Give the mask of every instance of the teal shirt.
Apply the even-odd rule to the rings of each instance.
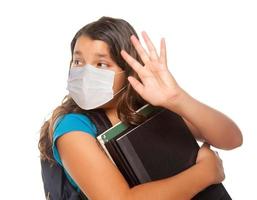
[[[72,131],[82,131],[86,133],[84,134],[89,134],[96,138],[96,133],[97,131],[95,126],[90,119],[86,116],[82,114],[76,113],[70,113],[62,116],[58,118],[56,122],[54,127],[53,138],[53,145],[52,147],[54,159],[58,162],[56,163],[60,164],[63,168],[63,165],[57,148],[56,143],[57,139],[63,135]],[[67,177],[70,182],[79,193],[80,190],[78,186],[65,169],[64,170],[64,171]]]

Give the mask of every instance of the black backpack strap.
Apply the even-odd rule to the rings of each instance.
[[[87,198],[81,198],[80,194],[79,194],[67,179],[63,169],[59,164],[50,164],[49,161],[45,161],[41,159],[41,173],[43,181],[44,187],[45,196],[47,200],[87,200]]]
[[[96,127],[97,131],[97,136],[104,132],[106,130],[112,127],[112,123],[111,123],[104,110],[102,109],[99,109],[95,110],[88,110],[85,114],[89,117]]]
[[[57,163],[52,165],[49,161],[45,161],[41,160],[41,173],[43,181],[45,194],[47,200],[88,200],[88,199],[82,191],[79,192],[74,188],[66,177],[63,167],[62,167]],[[86,114],[92,121],[95,125],[97,130],[97,136],[109,128],[113,126],[112,125],[105,112],[103,109],[99,109],[95,110],[89,110],[82,114]]]

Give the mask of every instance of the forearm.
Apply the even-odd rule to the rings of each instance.
[[[235,123],[230,119],[222,113],[200,102],[191,96],[183,90],[182,94],[180,96],[177,100],[176,104],[172,102],[166,104],[167,108],[177,113],[185,118],[193,124],[199,132],[203,139],[210,144],[218,148],[225,149],[231,149],[241,145],[242,141],[242,136],[241,132]]]
[[[188,200],[194,196],[208,186],[211,185],[211,179],[209,175],[205,170],[201,169],[200,165],[196,164],[190,168],[174,176],[167,178],[138,185],[130,189],[127,196],[126,195],[126,200],[172,200],[170,199]]]

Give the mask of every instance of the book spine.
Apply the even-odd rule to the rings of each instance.
[[[97,143],[101,149],[113,163],[113,164],[117,166],[109,152],[106,148],[106,147],[104,142],[101,138],[102,137],[97,138],[97,141],[96,139]]]
[[[122,132],[129,128],[128,126],[121,122],[119,122],[119,123],[110,128],[99,135],[97,138],[99,138],[101,137],[104,142],[107,142],[118,135]],[[137,110],[136,113],[138,113],[144,115],[146,117],[148,117],[152,115],[156,112],[157,112],[163,108],[150,105],[151,104],[147,104]]]
[[[133,170],[130,165],[122,151],[117,143],[117,142],[115,139],[113,142],[114,149],[115,147],[116,152],[119,156],[117,157],[120,157],[122,161],[121,160],[122,164],[122,165],[125,171],[128,175],[128,179],[130,180],[126,180],[130,183],[130,187],[140,184],[140,183],[136,175],[133,171]]]
[[[105,143],[107,149],[110,153],[111,155],[112,153],[113,159],[118,169],[126,180],[129,185],[129,187],[130,187],[134,186],[133,179],[131,179],[131,176],[126,169],[121,159],[117,153],[114,147],[112,142],[107,142],[109,143]]]
[[[143,183],[151,181],[151,179],[148,173],[140,159],[134,149],[133,146],[127,137],[125,137],[121,140],[118,140],[117,142],[122,150],[122,151],[126,157],[126,158],[130,164],[140,183]]]

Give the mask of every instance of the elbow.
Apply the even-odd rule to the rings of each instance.
[[[237,126],[236,129],[234,132],[234,148],[237,148],[243,145],[243,136],[239,128]]]
[[[234,144],[234,148],[236,148],[242,146],[243,142],[243,137],[240,131],[239,131],[238,135],[235,140]]]
[[[243,145],[243,138],[242,134],[240,130],[237,130],[233,135],[233,136],[229,143],[230,145],[227,146],[226,150],[231,150],[239,147]]]

